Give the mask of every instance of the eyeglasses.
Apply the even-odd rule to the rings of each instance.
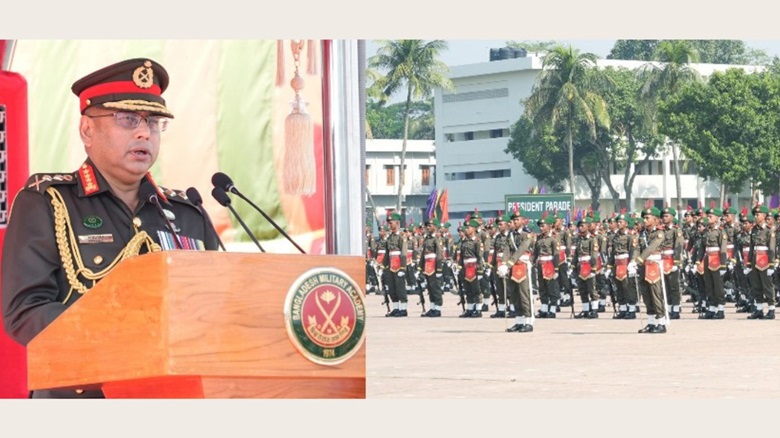
[[[117,125],[124,128],[130,129],[134,129],[138,127],[142,119],[146,121],[147,125],[152,132],[162,132],[166,130],[170,119],[162,116],[150,115],[145,117],[133,112],[117,112],[100,115],[87,115],[87,117],[93,118],[110,117],[114,117]]]

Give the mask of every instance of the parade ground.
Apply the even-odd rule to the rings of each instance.
[[[422,318],[417,295],[409,295],[409,317],[385,317],[386,309],[381,295],[370,294],[366,297],[367,313],[367,399],[633,399],[675,400],[694,399],[723,400],[776,399],[780,393],[780,351],[780,320],[747,320],[747,313],[735,313],[734,304],[728,303],[724,320],[699,320],[690,303],[683,303],[681,319],[671,321],[666,334],[637,334],[646,323],[646,315],[641,312],[636,320],[613,320],[611,304],[596,320],[571,319],[571,307],[564,307],[556,319],[537,319],[532,333],[508,333],[504,330],[514,324],[514,319],[490,319],[494,306],[480,318],[459,318],[458,295],[445,293],[441,318]],[[577,300],[575,312],[582,310]]]

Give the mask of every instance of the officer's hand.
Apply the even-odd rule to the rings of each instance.
[[[442,273],[436,273],[436,278],[442,278]]]
[[[768,276],[772,276],[774,273],[775,269],[774,268],[771,268],[767,269],[767,274]]]
[[[744,268],[743,270],[743,274],[746,275],[748,275],[751,270],[750,268]]]
[[[672,267],[671,272],[676,272],[678,271],[678,267],[676,265]]]
[[[403,271],[399,271],[397,275],[399,276],[397,277],[403,277],[405,276],[405,272]]]
[[[719,272],[719,273],[721,277],[725,275],[726,271],[725,269],[721,269]]]
[[[606,277],[610,277],[612,273],[612,270],[610,269],[606,269],[604,272],[604,276]]]
[[[507,265],[503,264],[497,267],[497,274],[501,277],[503,278],[507,276],[509,269]]]
[[[734,263],[730,262],[729,262],[727,266],[727,269],[731,271],[733,271],[734,267]]]
[[[593,272],[587,277],[590,278],[595,278],[596,275],[595,272]]]
[[[486,276],[490,276],[491,273],[491,269],[489,268],[485,270],[485,274]]]
[[[478,275],[477,278],[478,280],[482,280],[483,278],[483,276],[482,275]]]

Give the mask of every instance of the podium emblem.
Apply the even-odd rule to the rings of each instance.
[[[364,342],[365,332],[365,312],[364,299],[360,288],[354,280],[341,270],[331,267],[313,268],[299,276],[288,291],[284,306],[285,322],[290,339],[298,351],[310,361],[323,365],[337,365],[346,361],[358,351]]]

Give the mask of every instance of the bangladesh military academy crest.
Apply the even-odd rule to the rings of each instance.
[[[365,308],[362,294],[354,280],[341,270],[335,268],[325,267],[312,269],[302,274],[289,289],[284,305],[285,321],[289,337],[299,352],[312,362],[323,365],[337,365],[346,361],[358,351],[363,343],[365,334]]]

